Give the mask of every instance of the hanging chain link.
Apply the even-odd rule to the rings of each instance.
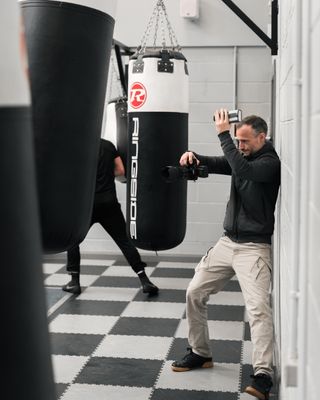
[[[176,48],[179,52],[181,49],[176,36],[172,27],[168,17],[165,5],[163,3],[163,13],[165,17],[167,24],[168,32],[171,44],[173,49]]]
[[[153,46],[153,48],[156,48],[157,36],[159,24],[160,10],[158,5],[157,3],[156,8],[157,10],[155,19],[154,28]]]
[[[157,42],[159,26],[160,21],[161,35],[162,45],[162,49],[165,49],[167,47],[166,42],[166,28],[168,33],[169,39],[173,50],[177,49],[179,51],[182,49],[178,43],[177,39],[170,22],[168,16],[164,2],[164,0],[158,0],[154,8],[151,16],[149,20],[145,31],[142,38],[140,46],[138,48],[138,53],[144,54],[147,46],[147,43],[153,27],[154,27],[153,48],[157,48]]]
[[[123,97],[124,95],[123,89],[121,84],[119,71],[115,59],[114,50],[111,51],[110,62],[109,75],[107,83],[106,99],[106,103],[107,102],[115,97],[115,98],[119,97]]]

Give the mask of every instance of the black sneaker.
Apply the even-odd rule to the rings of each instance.
[[[154,295],[158,294],[159,289],[158,288],[158,287],[154,285],[151,281],[146,282],[142,283],[142,287],[143,293],[148,293],[150,295]]]
[[[171,367],[173,371],[178,372],[183,372],[198,368],[212,368],[213,366],[212,358],[210,357],[203,357],[194,353],[193,353],[192,349],[188,347],[187,349],[189,353],[185,355],[181,361],[175,361],[173,362]]]
[[[70,293],[77,295],[81,293],[81,289],[80,284],[75,282],[71,280],[71,281],[67,283],[67,284],[62,287],[62,291],[63,290]]]
[[[252,379],[251,385],[250,385],[245,388],[245,392],[261,400],[268,400],[269,398],[269,393],[273,385],[271,377],[267,374],[259,373],[260,374],[250,376]]]
[[[142,286],[142,289],[143,293],[147,293],[150,295],[157,295],[159,290],[158,287],[153,284],[145,274],[143,275],[145,276],[138,275]]]

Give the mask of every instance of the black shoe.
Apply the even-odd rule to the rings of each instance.
[[[261,400],[268,400],[269,398],[269,393],[273,385],[271,377],[267,374],[259,373],[260,374],[250,376],[252,379],[251,385],[250,385],[245,388],[245,392]]]
[[[151,295],[155,295],[157,294],[159,290],[157,286],[156,286],[151,282],[150,281],[142,284],[143,293],[147,293]]]
[[[171,367],[173,371],[178,372],[183,372],[198,368],[212,368],[213,366],[212,357],[203,357],[194,353],[193,353],[192,349],[188,347],[187,349],[189,353],[185,355],[181,361],[175,361],[173,362]]]
[[[143,274],[138,274],[142,287],[142,289],[143,293],[147,293],[150,295],[155,295],[157,294],[159,290],[158,287],[153,284],[149,279],[143,271]]]
[[[77,295],[81,293],[81,288],[79,283],[72,280],[62,287],[62,291],[63,290],[70,293],[75,294]]]

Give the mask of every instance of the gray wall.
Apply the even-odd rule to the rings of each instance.
[[[200,0],[200,18],[196,21],[192,21],[180,17],[180,0],[165,0],[168,16],[179,42],[183,46],[190,46],[194,47],[203,46],[210,46],[261,45],[261,40],[220,0]],[[140,42],[157,0],[137,0],[133,1],[123,0],[118,0],[118,9],[116,18],[115,33],[116,38],[130,47],[136,47]],[[238,0],[234,2],[263,30],[267,33],[269,18],[269,9],[267,0]]]
[[[179,17],[179,0],[166,1],[169,19],[176,33],[179,43],[183,46],[182,51],[188,61],[190,81],[189,148],[199,153],[210,155],[222,154],[212,120],[213,110],[222,107],[233,108],[235,100],[234,94],[236,89],[237,97],[237,106],[242,109],[244,115],[255,113],[263,117],[270,123],[271,71],[272,67],[270,51],[249,29],[249,28],[220,1],[201,1],[200,19],[196,23]],[[229,177],[215,175],[208,178],[188,183],[188,204],[187,231],[184,243],[173,249],[162,253],[169,254],[200,255],[213,245],[222,233],[222,224],[229,191]],[[155,1],[143,0],[132,2],[119,0],[118,7],[115,38],[129,46],[136,46],[140,44],[140,40],[150,18]],[[81,246],[83,251],[94,252],[114,252],[118,250],[110,238],[99,225],[95,225]],[[266,30],[268,12],[267,1],[240,1],[236,3],[246,9],[253,20]],[[117,184],[118,196],[125,212],[125,184]],[[235,60],[237,64],[237,82],[235,82]],[[240,46],[235,48],[235,44]]]

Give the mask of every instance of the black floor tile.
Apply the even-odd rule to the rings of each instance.
[[[82,370],[76,379],[75,383],[95,384],[128,386],[147,387],[152,387],[155,383],[163,361],[157,360],[146,360],[119,358],[92,357]]]
[[[192,269],[187,269],[182,267],[180,268],[156,268],[151,275],[153,277],[162,277],[171,278],[169,277],[176,278],[188,278],[191,280],[194,275],[194,270]]]
[[[121,317],[112,329],[111,328],[110,334],[129,335],[156,336],[160,336],[169,337],[173,336],[175,332],[180,321],[180,319],[154,318],[141,318],[125,317]]]
[[[244,339],[246,341],[251,341],[251,334],[250,327],[248,322],[245,322],[245,326]]]
[[[230,280],[223,289],[225,291],[239,291],[240,293],[241,289],[238,281],[232,280]]]
[[[59,286],[59,288],[53,287],[45,287],[45,289],[47,308],[49,309],[54,305],[66,295],[66,292],[63,292]]]
[[[129,266],[128,262],[125,260],[117,260],[111,265],[117,266],[115,265],[124,266]],[[146,261],[147,266],[150,267],[156,267],[158,265],[158,261]],[[142,256],[142,259],[144,262],[143,258]]]
[[[244,317],[244,310],[245,310],[244,306],[228,305],[208,305],[208,320],[230,321],[243,321]]]
[[[56,398],[59,399],[66,390],[69,385],[68,384],[56,383],[55,386],[56,394]]]
[[[61,333],[51,333],[50,336],[51,348],[52,354],[62,355],[79,356],[90,356],[105,336],[103,335],[76,334]]]
[[[59,312],[63,314],[75,314],[92,315],[119,316],[123,311],[129,303],[122,301],[105,301],[83,300],[77,300],[76,298],[72,298],[67,302],[60,307]]]
[[[134,288],[138,288],[141,286],[140,281],[138,277],[132,277],[112,276],[100,276],[92,285],[92,287],[98,286],[101,287],[121,287]]]

